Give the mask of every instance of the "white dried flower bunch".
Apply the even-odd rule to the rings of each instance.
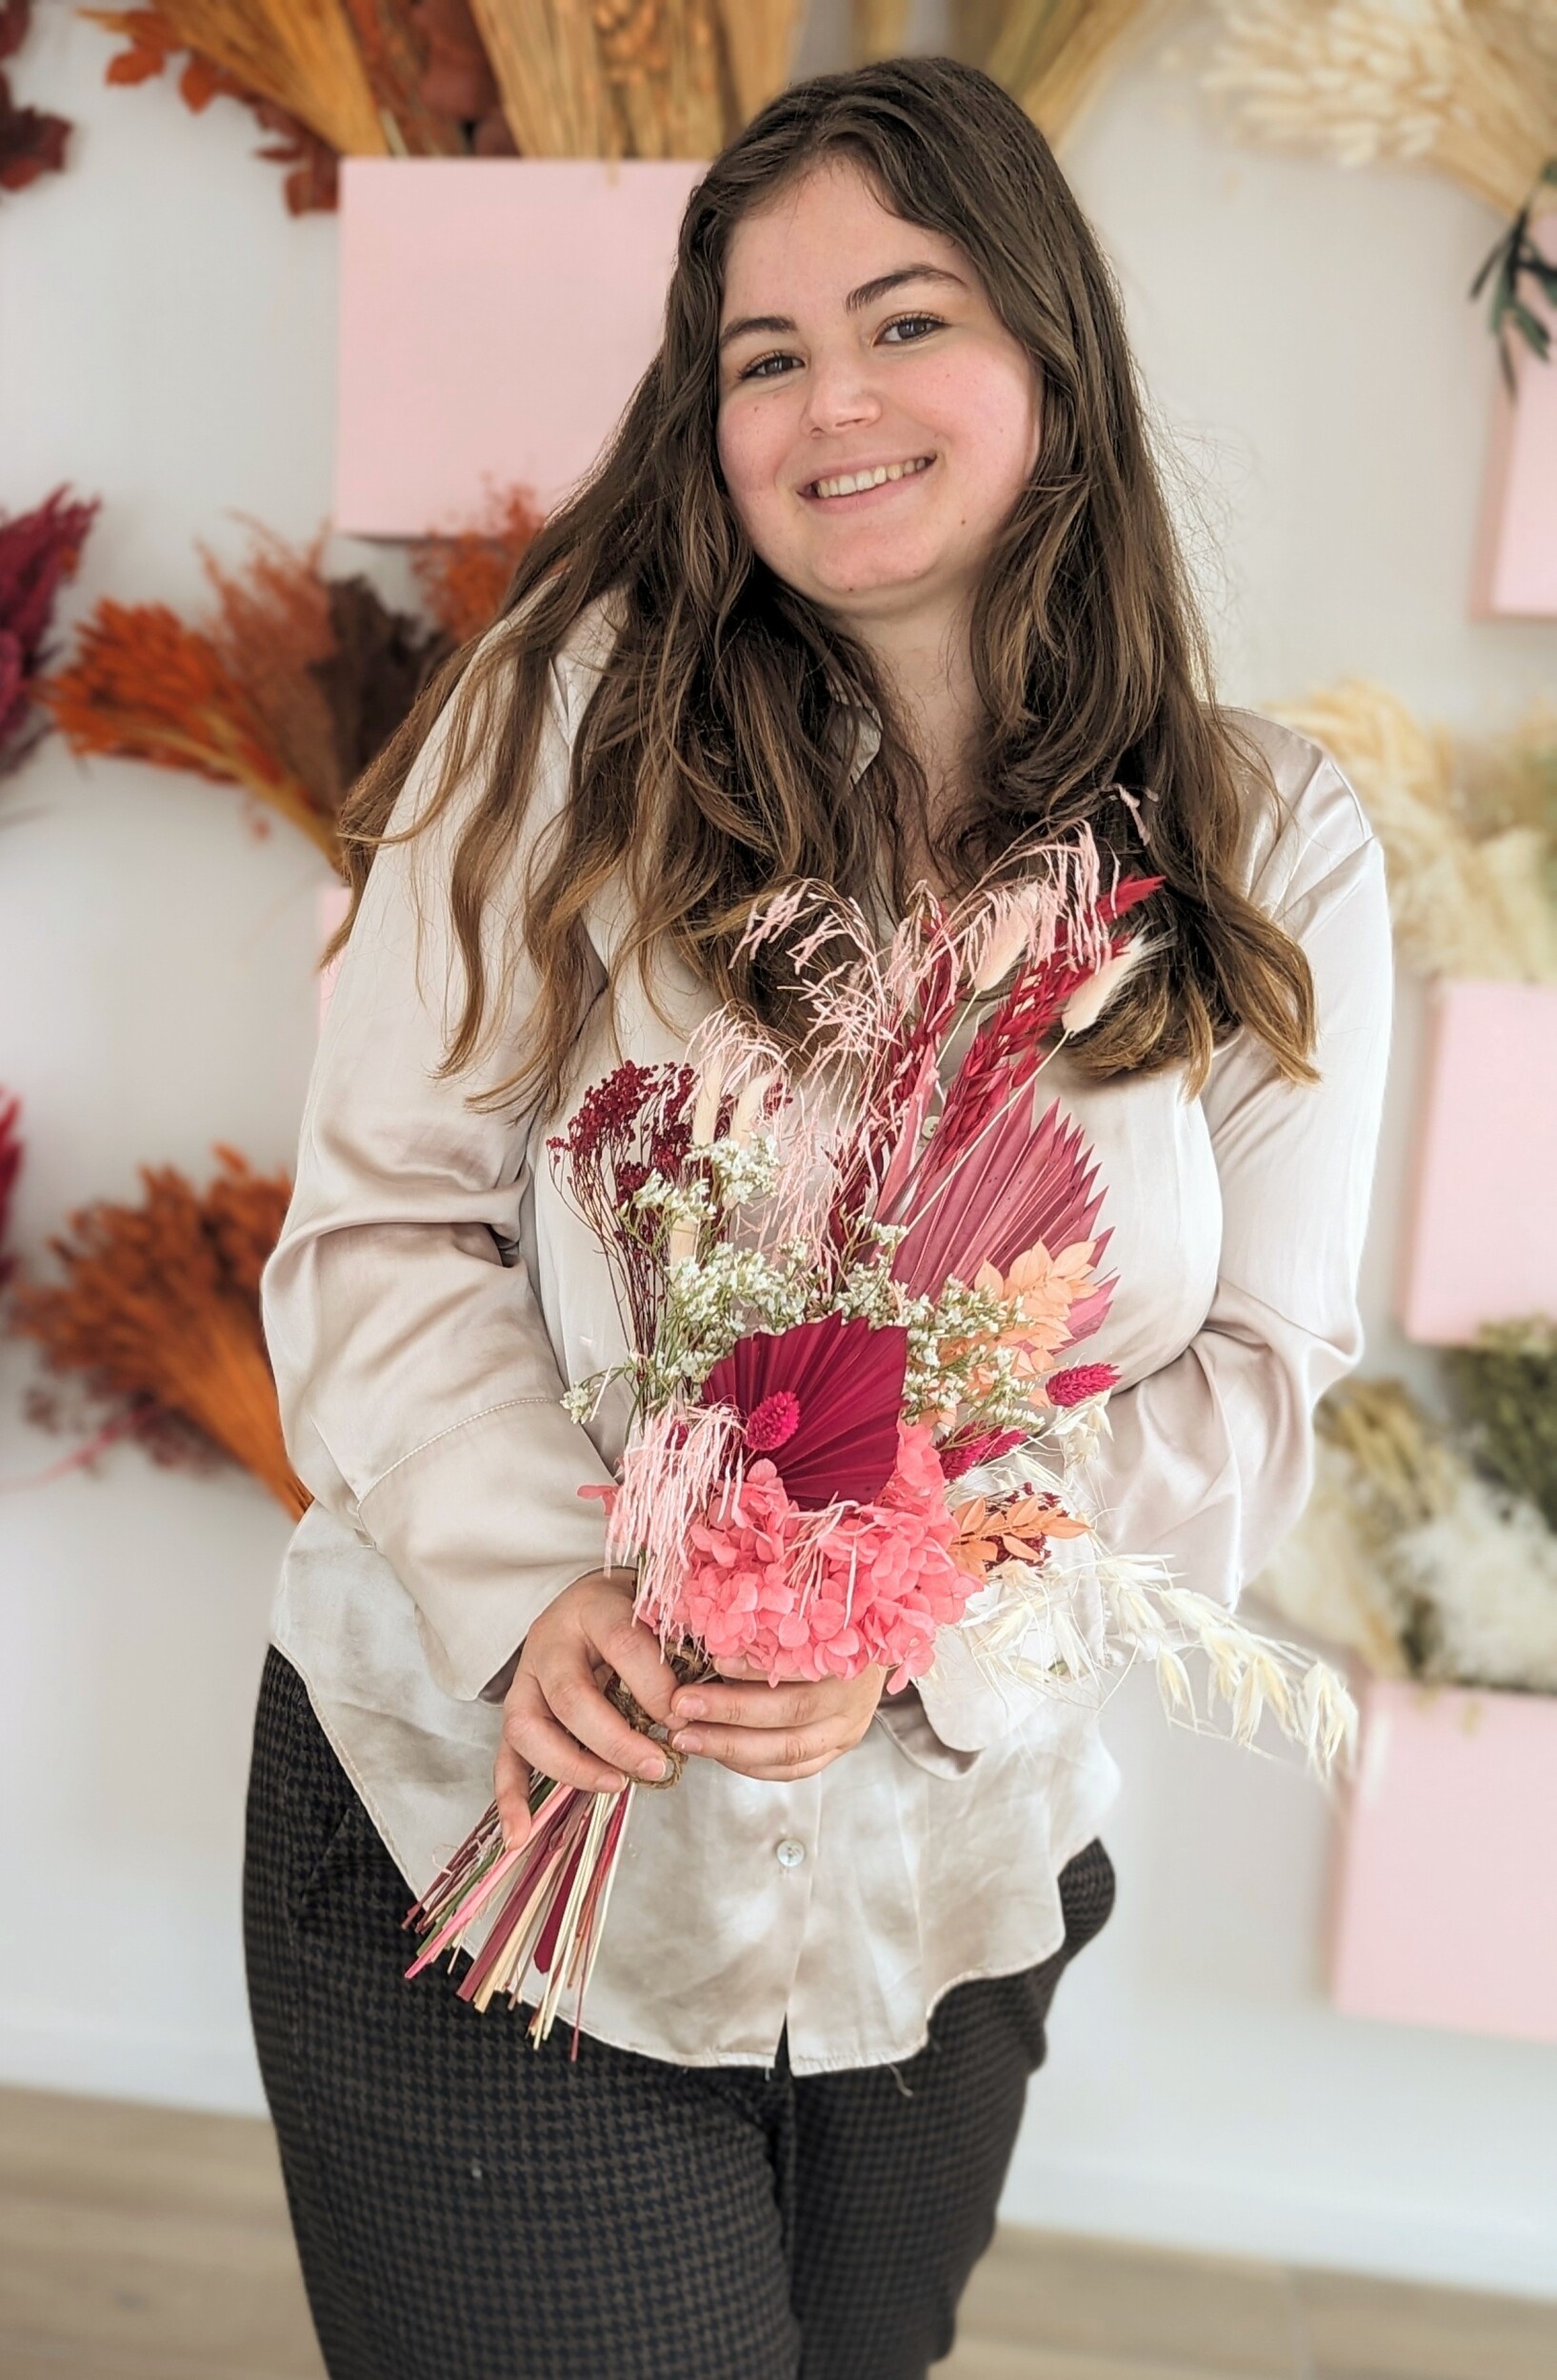
[[[1319,151],[1350,168],[1389,161],[1428,165],[1448,174],[1505,216],[1518,213],[1557,148],[1557,0],[1219,0],[1220,33],[1203,81],[1226,100],[1239,132],[1259,145]]]
[[[1551,781],[1557,770],[1557,720],[1537,714],[1512,735],[1476,746],[1439,726],[1425,726],[1387,688],[1351,679],[1295,703],[1270,705],[1272,715],[1325,745],[1352,783],[1384,847],[1397,943],[1404,958],[1424,975],[1557,982],[1557,857],[1548,826]]]
[[[1256,1591],[1289,1622],[1357,1652],[1376,1675],[1557,1693],[1557,1540],[1535,1506],[1483,1478],[1404,1387],[1393,1381],[1364,1381],[1332,1394],[1323,1406],[1314,1488],[1303,1518],[1266,1567]]]

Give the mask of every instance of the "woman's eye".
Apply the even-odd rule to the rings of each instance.
[[[898,333],[898,344],[915,341],[945,326],[942,319],[928,314],[912,314],[896,318],[886,326],[881,335],[884,340],[890,340]]]
[[[776,352],[756,359],[741,368],[737,376],[740,381],[779,377],[799,360],[788,353]]]

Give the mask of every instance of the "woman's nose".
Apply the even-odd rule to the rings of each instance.
[[[864,360],[855,355],[833,358],[813,357],[807,398],[806,426],[823,432],[832,432],[868,424],[879,416],[882,408]]]

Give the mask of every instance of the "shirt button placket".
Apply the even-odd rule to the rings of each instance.
[[[778,1863],[787,1870],[796,1869],[802,1865],[807,1855],[805,1844],[792,1837],[786,1837],[777,1844],[775,1854]]]

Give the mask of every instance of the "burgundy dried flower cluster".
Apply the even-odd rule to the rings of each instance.
[[[548,1140],[581,1215],[618,1260],[636,1345],[652,1345],[666,1282],[654,1229],[647,1216],[636,1232],[623,1226],[632,1200],[654,1171],[674,1183],[682,1180],[690,1140],[690,1107],[696,1081],[691,1067],[668,1063],[648,1067],[628,1061],[589,1087],[564,1132]]]
[[[46,644],[59,587],[74,574],[86,537],[98,508],[97,502],[73,501],[63,486],[31,511],[7,519],[0,515],[0,777],[17,766],[46,729],[46,718],[34,704],[34,690],[50,656]]]
[[[18,192],[45,174],[64,169],[66,143],[71,127],[67,118],[14,102],[8,75],[0,70],[0,190]],[[30,25],[31,0],[0,0],[0,61],[16,54]]]

